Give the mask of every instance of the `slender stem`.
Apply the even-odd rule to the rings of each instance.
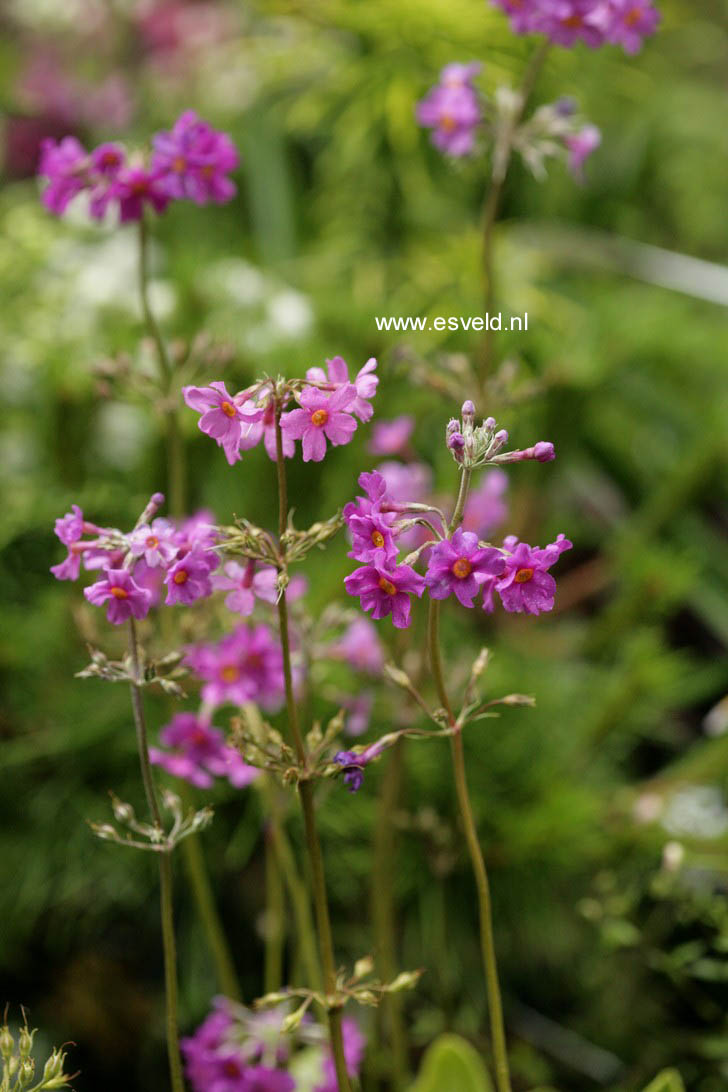
[[[487,193],[482,213],[483,227],[482,264],[484,284],[484,299],[486,314],[490,316],[496,301],[493,248],[495,228],[499,212],[503,188],[508,174],[513,152],[513,139],[532,94],[550,47],[550,42],[546,39],[535,48],[527,64],[519,93],[519,103],[508,125],[499,136],[495,151],[493,172],[490,186]],[[492,362],[493,342],[493,331],[488,323],[484,332],[482,359],[482,380],[486,378]]]
[[[266,905],[264,922],[265,938],[264,979],[264,989],[267,994],[279,990],[283,982],[283,962],[285,937],[284,920],[284,897],[282,881],[277,857],[275,843],[270,823],[266,823],[264,832]]]
[[[301,776],[297,785],[304,819],[305,837],[310,867],[320,955],[323,970],[324,990],[329,1000],[328,1015],[331,1046],[338,1088],[338,1092],[352,1092],[344,1052],[341,1022],[341,1008],[336,999],[336,968],[322,853],[316,825],[313,785],[306,777],[308,761],[298,719],[298,713],[293,687],[286,596],[284,589],[279,592],[278,610],[285,685],[287,717],[297,755]],[[285,532],[288,519],[287,487],[280,420],[281,408],[278,404],[275,417],[278,492],[279,500],[279,540]]]
[[[472,470],[466,466],[461,469],[461,475],[459,489],[455,507],[448,529],[448,535],[451,536],[460,525],[463,519],[472,474]]]
[[[393,895],[395,862],[392,832],[392,815],[398,799],[402,777],[403,749],[401,740],[394,745],[383,775],[378,804],[378,816],[374,839],[374,857],[372,871],[371,903],[377,947],[380,978],[384,981],[392,981],[396,974],[395,913]],[[408,1058],[402,1012],[402,999],[400,994],[392,994],[382,998],[379,1010],[380,1035],[390,1041],[386,1052],[391,1051],[391,1079],[394,1092],[403,1090],[408,1074]]]
[[[206,940],[214,965],[218,985],[226,997],[239,1001],[242,997],[239,982],[232,957],[217,909],[210,879],[205,863],[199,835],[189,835],[182,843],[181,848],[183,853],[188,880],[193,893],[197,910],[201,920]]]
[[[165,979],[166,1019],[166,1036],[172,1092],[184,1092],[184,1085],[179,1047],[178,1015],[178,992],[173,911],[173,882],[170,850],[159,854],[160,886],[160,903]],[[161,815],[149,757],[145,716],[140,688],[137,681],[140,675],[139,650],[135,622],[131,617],[129,621],[130,645],[130,655],[134,679],[130,687],[140,765],[146,798],[154,823],[161,828]]]
[[[179,425],[178,392],[173,389],[174,377],[174,367],[164,339],[151,306],[149,295],[149,239],[146,219],[143,215],[139,221],[139,260],[138,269],[140,297],[144,321],[149,335],[154,343],[157,357],[165,423],[167,454],[168,484],[170,511],[172,515],[179,516],[185,512],[185,465],[183,440]]]

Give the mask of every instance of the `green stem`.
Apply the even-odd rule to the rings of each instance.
[[[535,48],[527,64],[519,93],[519,105],[507,127],[500,136],[496,148],[493,174],[484,205],[482,217],[483,221],[482,267],[484,283],[484,298],[486,314],[490,315],[494,309],[496,300],[494,265],[494,236],[504,187],[512,159],[514,135],[521,121],[550,48],[550,42],[546,40]],[[492,362],[493,346],[493,332],[489,324],[484,333],[482,356],[482,382],[486,379]]]
[[[170,850],[159,853],[160,887],[160,902],[165,978],[166,1018],[166,1036],[172,1092],[184,1092],[184,1085],[179,1047],[178,1015],[178,992],[173,911],[173,882]],[[162,828],[161,815],[149,757],[145,716],[140,688],[137,681],[140,677],[139,650],[135,622],[131,617],[129,621],[130,645],[130,655],[134,680],[131,684],[131,695],[140,765],[146,798],[153,821],[158,827]]]
[[[378,816],[374,838],[374,857],[372,869],[371,906],[377,947],[380,978],[384,981],[392,981],[396,974],[395,910],[393,897],[395,862],[392,832],[392,815],[397,803],[402,777],[403,749],[401,740],[394,745],[383,775],[378,804]],[[379,1010],[379,1022],[382,1038],[388,1038],[391,1052],[392,1089],[397,1092],[404,1087],[408,1074],[408,1057],[402,1011],[402,999],[400,994],[392,994],[382,998]]]
[[[185,470],[184,445],[179,423],[179,394],[174,388],[174,367],[168,352],[166,344],[150,304],[149,293],[149,239],[146,219],[143,215],[139,221],[139,261],[138,268],[140,297],[143,315],[147,331],[155,346],[157,358],[165,424],[167,456],[169,510],[173,516],[183,516],[185,507]]]
[[[451,750],[456,791],[461,818],[475,879],[478,899],[481,949],[486,981],[492,1042],[498,1092],[511,1092],[510,1077],[493,931],[490,889],[485,863],[477,832],[468,790],[461,729],[457,725],[444,681],[439,642],[439,601],[430,600],[428,638],[431,667],[439,699],[447,713],[453,733],[451,737]]]
[[[313,785],[307,778],[308,760],[300,727],[293,685],[285,588],[279,592],[278,609],[285,687],[287,718],[297,756],[299,768],[298,792],[304,819],[305,838],[310,867],[316,923],[327,1005],[331,1047],[339,1092],[351,1092],[344,1051],[341,1023],[341,1008],[336,998],[336,968],[322,853],[316,825]],[[275,415],[277,480],[278,486],[279,512],[278,530],[280,542],[286,530],[288,518],[287,487],[280,420],[281,408],[278,404]]]

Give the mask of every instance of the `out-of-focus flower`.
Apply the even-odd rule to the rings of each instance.
[[[543,33],[555,44],[571,48],[579,40],[593,48],[609,43],[621,44],[628,53],[638,52],[645,37],[654,33],[661,17],[651,0],[491,0],[494,4],[509,15],[512,30],[518,34]]]
[[[471,82],[481,67],[475,63],[470,65],[450,64],[441,71],[440,81],[417,106],[416,114],[419,124],[432,130],[432,143],[440,150],[454,157],[465,156],[473,150],[475,131],[481,120],[482,113],[477,94]]]
[[[152,169],[161,172],[163,187],[171,198],[180,199],[188,198],[201,205],[209,202],[224,203],[232,199],[237,189],[227,175],[238,166],[238,153],[229,135],[216,130],[193,111],[185,111],[170,131],[158,133],[153,137]]]
[[[253,611],[256,598],[274,604],[277,599],[277,574],[274,566],[266,566],[256,571],[256,561],[250,560],[244,566],[234,561],[228,561],[223,566],[222,572],[215,574],[212,578],[213,589],[227,591],[225,605],[231,611],[248,617]]]
[[[601,145],[601,132],[595,125],[587,125],[575,134],[565,136],[564,141],[568,151],[568,165],[573,176],[579,181],[583,181],[584,173],[584,164],[593,151]]]
[[[250,784],[258,775],[258,771],[244,762],[238,751],[226,744],[222,732],[193,713],[178,713],[160,732],[160,742],[170,750],[165,751],[153,746],[149,749],[151,763],[161,766],[169,773],[201,788],[209,788],[216,777],[225,777],[234,787],[243,788]]]
[[[385,456],[400,455],[406,453],[415,422],[411,415],[405,414],[390,420],[379,421],[373,425],[371,437],[369,443],[369,451],[378,456]]]
[[[98,606],[107,603],[107,619],[114,624],[121,624],[130,618],[141,619],[148,613],[151,603],[151,593],[137,585],[128,571],[108,569],[103,579],[84,589],[84,596],[91,603]]]
[[[376,675],[382,669],[384,662],[384,653],[375,626],[366,618],[360,617],[351,622],[339,639],[328,647],[328,655],[344,660],[357,670]]]
[[[267,710],[274,710],[280,707],[284,691],[283,662],[279,645],[268,628],[263,625],[252,627],[241,625],[216,643],[198,644],[187,649],[185,661],[195,674],[203,680],[202,700],[212,707],[227,703],[238,705],[251,701],[259,703]]]
[[[505,471],[495,468],[484,473],[480,484],[470,492],[466,504],[463,522],[463,530],[475,532],[480,539],[486,539],[505,519],[508,511],[505,497],[508,487],[508,477]]]

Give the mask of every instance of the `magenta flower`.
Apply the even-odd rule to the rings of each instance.
[[[569,169],[578,182],[582,182],[584,178],[584,163],[601,142],[601,132],[595,125],[587,125],[575,134],[567,134],[563,139],[569,154],[568,159]]]
[[[473,607],[473,599],[478,593],[482,584],[490,578],[499,576],[504,572],[505,562],[500,551],[492,547],[479,547],[478,538],[474,533],[457,529],[451,540],[444,540],[432,547],[425,581],[432,599],[444,599],[453,593],[465,607]]]
[[[384,653],[375,627],[369,619],[362,617],[353,620],[339,639],[329,646],[328,655],[345,661],[356,670],[376,675],[381,671],[384,663]]]
[[[363,610],[372,612],[372,617],[378,620],[391,614],[395,628],[406,628],[410,625],[411,595],[421,596],[425,587],[424,579],[409,566],[404,564],[385,568],[372,565],[359,568],[344,579],[345,586],[348,593],[353,596],[358,596]]]
[[[346,1066],[349,1076],[353,1078],[357,1077],[363,1060],[366,1041],[356,1021],[346,1016],[342,1022],[342,1031],[343,1043]],[[338,1086],[333,1059],[329,1050],[324,1062],[323,1083],[314,1086],[314,1092],[338,1092]]]
[[[173,526],[167,519],[159,518],[154,520],[150,526],[143,525],[135,529],[128,537],[129,546],[132,556],[139,558],[143,557],[148,568],[167,567],[177,555],[179,547],[176,541],[176,534]]]
[[[103,143],[91,152],[90,163],[93,174],[101,178],[110,179],[115,177],[126,162],[126,154],[124,149],[121,145],[114,143]]]
[[[398,552],[391,525],[394,515],[383,515],[375,511],[363,515],[353,514],[350,509],[345,517],[352,539],[352,550],[347,554],[350,558],[380,567],[389,567],[395,563]]]
[[[416,114],[419,124],[432,130],[432,143],[440,150],[454,157],[466,156],[473,150],[475,130],[480,122],[482,114],[477,94],[470,81],[479,69],[478,65],[451,64],[442,70],[439,82],[417,106]]]
[[[508,487],[508,475],[502,470],[495,468],[484,474],[479,486],[470,492],[466,504],[463,522],[463,530],[475,532],[481,540],[486,538],[505,520],[508,510],[505,497]]]
[[[242,403],[248,408],[244,410],[229,393],[224,383],[217,380],[206,387],[185,386],[182,391],[186,404],[196,411],[202,414],[198,423],[200,430],[213,438],[224,451],[229,465],[233,465],[240,457],[240,447],[244,432],[250,424],[262,418],[264,411],[256,409],[250,402]]]
[[[432,493],[432,471],[426,464],[417,462],[404,464],[393,460],[388,460],[378,465],[376,471],[384,480],[386,487],[386,491],[392,502],[404,504],[425,502]]]
[[[391,500],[387,492],[387,486],[384,476],[376,470],[372,472],[363,472],[359,475],[358,482],[365,493],[365,497],[358,496],[353,502],[347,503],[343,510],[343,516],[347,522],[355,516],[379,514],[383,506],[390,504]]]
[[[380,421],[373,425],[371,437],[369,443],[369,450],[372,454],[381,456],[404,454],[408,451],[408,444],[414,428],[414,418],[410,415],[402,415],[393,419]]]
[[[158,133],[153,138],[152,168],[160,173],[161,184],[171,198],[181,199],[188,198],[201,205],[209,202],[224,203],[232,199],[236,192],[236,187],[226,175],[238,166],[238,152],[228,134],[217,131],[193,111],[186,111],[179,118],[171,131]]]
[[[339,446],[349,442],[357,426],[356,422],[350,411],[352,404],[356,398],[356,388],[351,384],[344,384],[329,396],[314,388],[306,388],[300,396],[301,408],[285,413],[281,419],[282,430],[289,438],[302,440],[303,461],[321,461],[326,453],[326,440],[334,446]]]
[[[513,535],[504,539],[504,547],[508,552],[505,556],[505,569],[503,575],[494,583],[505,609],[509,612],[538,614],[553,609],[556,586],[556,582],[548,572],[564,551],[572,548],[572,543],[561,533],[555,542],[542,549],[532,547],[520,542]],[[488,604],[484,593],[484,609],[492,609]]]
[[[148,205],[158,213],[165,211],[171,199],[164,187],[162,175],[157,171],[138,165],[129,165],[121,168],[113,178],[104,196],[104,209],[111,199],[118,200],[120,219],[122,223],[141,220],[145,206]]]
[[[85,528],[82,510],[78,505],[74,504],[71,511],[55,521],[55,533],[61,542],[68,547],[67,557],[59,564],[51,567],[50,571],[58,580],[74,580],[78,578],[80,571],[81,552],[72,548],[81,539]]]
[[[361,422],[366,423],[372,418],[374,412],[370,400],[375,396],[379,380],[377,376],[373,374],[377,366],[376,358],[370,358],[360,370],[352,382],[357,393],[349,408],[349,412],[354,414]],[[326,360],[328,375],[318,366],[309,368],[306,373],[306,378],[313,382],[325,384],[337,390],[349,384],[348,364],[341,356]]]
[[[275,603],[277,599],[277,574],[274,566],[266,566],[256,572],[256,562],[251,560],[244,565],[231,561],[225,563],[222,572],[212,576],[213,589],[228,591],[224,605],[231,611],[246,616],[252,613],[257,598],[270,603]]]
[[[38,173],[49,180],[42,196],[42,201],[48,210],[57,215],[62,215],[73,198],[89,185],[89,158],[85,149],[74,136],[66,136],[58,143],[52,139],[47,139],[42,142]]]
[[[258,445],[262,438],[266,452],[271,460],[276,461],[277,457],[277,447],[275,421],[275,404],[274,399],[269,397],[267,401],[262,408],[262,417],[255,416],[261,408],[251,400],[247,400],[241,403],[241,410],[251,422],[243,431],[240,446],[241,450],[248,450]],[[295,440],[282,431],[282,451],[284,458],[291,458],[295,453]]]
[[[212,594],[211,570],[218,564],[219,560],[214,554],[193,550],[186,553],[168,568],[164,581],[167,588],[166,605],[182,604],[187,605]]]
[[[494,4],[509,15],[511,28],[516,34],[544,33],[554,44],[569,47],[581,40],[593,48],[609,43],[621,44],[627,53],[635,53],[640,49],[643,39],[655,32],[660,17],[651,0],[491,0]]]
[[[242,624],[216,644],[203,644],[189,647],[185,661],[205,683],[201,691],[203,700],[212,706],[228,703],[238,705],[251,701],[259,702],[266,710],[275,710],[280,706],[284,690],[283,663],[280,648],[265,625],[250,627]]]
[[[661,17],[651,0],[612,0],[608,7],[605,31],[607,40],[611,43],[622,45],[626,53],[635,54],[641,50],[643,39],[655,33]]]
[[[133,579],[131,573],[123,569],[108,569],[103,579],[84,589],[84,596],[91,603],[98,606],[107,603],[107,619],[114,624],[121,624],[130,618],[141,619],[148,613],[151,603],[151,595],[149,591],[138,586]]]
[[[210,788],[215,777],[225,777],[236,788],[247,787],[258,775],[258,770],[246,764],[237,750],[226,744],[223,733],[193,713],[179,713],[160,731],[160,742],[172,750],[164,751],[155,747],[150,747],[150,759],[152,763],[161,766],[169,773],[201,788]]]

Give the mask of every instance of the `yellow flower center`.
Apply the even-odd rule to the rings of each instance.
[[[463,579],[470,575],[472,568],[471,562],[465,558],[458,558],[452,566],[452,573],[459,579]]]
[[[214,174],[214,167],[211,165],[207,165],[201,168],[200,173],[204,179],[208,179],[212,178]]]
[[[440,126],[447,132],[453,131],[456,127],[456,122],[452,116],[448,114],[443,114],[440,120]]]
[[[180,173],[185,171],[186,167],[186,162],[185,157],[179,156],[173,160],[172,167],[175,172]]]
[[[583,24],[583,18],[578,14],[574,14],[562,20],[564,26],[573,29],[579,29]]]
[[[233,418],[236,414],[236,410],[233,404],[227,400],[222,402],[220,407],[223,413],[229,418]]]
[[[188,573],[185,569],[181,569],[175,573],[173,579],[174,583],[178,585],[182,585],[186,583],[188,579]]]
[[[633,7],[626,16],[625,21],[627,27],[631,27],[635,26],[639,23],[641,16],[641,10],[637,7]]]
[[[521,584],[525,583],[531,580],[534,574],[534,570],[531,568],[522,568],[517,571],[515,575],[515,582]]]
[[[371,535],[371,540],[373,545],[378,549],[383,547],[385,542],[384,537],[380,531],[374,530]]]
[[[380,577],[379,582],[379,588],[387,594],[391,596],[396,594],[397,590],[395,585],[385,577]]]
[[[240,669],[235,665],[225,665],[220,671],[220,678],[227,683],[232,683],[238,680],[240,676]]]
[[[317,427],[322,427],[328,421],[329,413],[324,409],[319,409],[314,411],[311,417],[312,424]]]
[[[124,588],[117,586],[113,586],[110,590],[113,597],[119,600],[126,600],[128,597],[128,592]]]
[[[159,539],[155,536],[149,536],[146,540],[146,547],[150,549],[155,549],[159,544]]]

